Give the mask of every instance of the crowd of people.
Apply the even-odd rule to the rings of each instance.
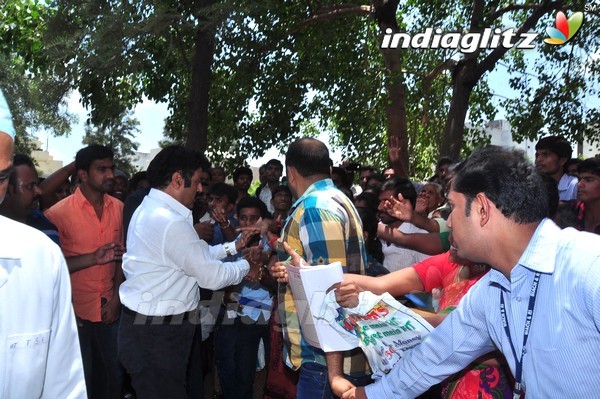
[[[539,139],[533,164],[518,150],[489,146],[477,149],[464,162],[442,157],[428,182],[412,181],[401,164],[397,138],[389,139],[389,165],[380,172],[376,167],[347,162],[333,166],[327,146],[314,138],[300,138],[288,146],[284,164],[274,158],[261,167],[258,182],[246,164],[230,172],[198,152],[174,144],[161,150],[145,170],[130,178],[116,169],[111,148],[92,144],[78,151],[74,161],[42,180],[28,155],[13,154],[14,129],[4,97],[0,96],[0,312],[0,338],[6,341],[0,353],[0,389],[6,398],[206,398],[205,376],[215,373],[213,396],[228,399],[251,399],[257,390],[266,398],[441,398],[594,397],[600,385],[585,375],[600,375],[600,319],[600,158],[572,159],[571,144],[559,135]],[[359,348],[344,352],[325,352],[306,341],[285,266],[287,262],[302,267],[338,262],[344,267],[345,279],[334,287],[339,306],[356,307],[360,291],[392,294],[436,327],[423,343],[405,354],[388,375],[374,382],[366,357]],[[265,382],[257,387],[256,370],[266,368]]]

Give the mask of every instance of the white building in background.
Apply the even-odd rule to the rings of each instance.
[[[491,144],[495,145],[519,148],[525,152],[529,159],[534,160],[535,158],[535,145],[537,141],[532,141],[527,139],[520,143],[515,142],[512,138],[511,127],[508,121],[504,120],[494,120],[496,121],[491,121],[482,129],[491,136]],[[573,157],[577,157],[581,159],[585,159],[600,155],[600,143],[591,144],[588,140],[581,145],[574,143],[572,144],[573,152]]]
[[[42,143],[38,141],[35,141],[36,148],[39,150],[33,150],[31,154],[31,158],[35,161],[37,169],[41,177],[46,177],[64,166],[62,161],[54,160],[52,155],[50,155],[48,151],[42,150]]]
[[[142,171],[146,171],[149,164],[152,160],[161,150],[161,148],[153,148],[149,153],[141,152],[136,151],[134,155],[132,160],[132,164],[137,170]]]

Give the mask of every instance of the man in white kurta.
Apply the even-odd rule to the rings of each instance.
[[[61,251],[44,233],[22,224],[0,216],[0,398],[87,398],[78,338],[71,302],[71,291],[67,267]],[[12,160],[14,130],[4,98],[0,91],[0,203],[5,196]]]

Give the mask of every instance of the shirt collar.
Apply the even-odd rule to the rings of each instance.
[[[80,187],[77,187],[77,188],[73,194],[76,203],[80,206],[86,205],[93,206],[83,194]],[[103,197],[103,207],[107,207],[112,205],[111,199],[114,198],[104,192]]]
[[[313,192],[331,188],[335,188],[335,186],[330,178],[326,178],[315,182],[309,186],[306,190],[295,202],[292,206],[291,210],[295,209],[301,202],[305,200],[305,198],[312,194]]]
[[[540,223],[536,229],[527,246],[516,265],[511,274],[519,273],[517,268],[522,267],[538,273],[552,274],[555,269],[555,263],[557,247],[560,233],[560,228],[549,219],[545,218]],[[492,268],[490,275],[490,283],[497,283],[506,288],[510,283],[502,273]]]
[[[192,211],[186,207],[170,195],[158,189],[152,188],[147,196],[158,201],[162,202],[174,211],[179,214],[186,218],[190,217]]]

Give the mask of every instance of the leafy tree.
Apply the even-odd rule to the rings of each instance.
[[[65,99],[70,87],[69,83],[44,69],[41,54],[43,35],[46,21],[52,12],[43,1],[33,0],[6,0],[0,9],[0,81],[11,110],[16,131],[16,151],[28,154],[34,149],[35,132],[44,129],[56,135],[69,133],[71,124],[76,119],[68,112]]]
[[[485,79],[501,59],[519,75],[528,69],[519,52],[500,48],[463,54],[448,50],[380,50],[382,34],[387,31],[417,33],[425,27],[438,27],[445,31],[480,31],[486,27],[502,27],[507,20],[517,25],[517,31],[544,30],[555,10],[564,8],[564,1],[541,0],[540,4],[515,5],[505,2],[476,0],[459,2],[374,0],[368,6],[356,1],[206,1],[139,0],[132,2],[107,2],[54,0],[55,17],[50,21],[45,56],[56,61],[53,72],[70,80],[81,91],[83,104],[91,107],[91,121],[98,125],[114,119],[146,96],[156,101],[167,101],[171,112],[165,128],[169,137],[201,150],[206,149],[213,159],[223,158],[224,166],[234,165],[249,157],[260,156],[271,146],[285,147],[296,135],[313,131],[310,126],[331,132],[334,144],[351,157],[381,165],[386,162],[385,143],[389,135],[401,136],[405,164],[411,165],[410,175],[427,176],[440,147],[443,154],[457,157],[465,138],[464,122],[467,116],[475,126],[493,118],[492,94]],[[570,99],[555,95],[545,101],[564,101],[571,107],[595,81],[587,75],[574,79],[568,83],[577,86]],[[531,115],[511,109],[511,122],[519,128],[518,118],[535,126],[545,125],[544,114],[530,107]],[[593,20],[575,43],[587,52],[595,44],[592,34],[598,30]],[[556,68],[547,63],[545,71],[550,79],[557,79]],[[562,130],[570,130],[577,115],[571,113]],[[523,101],[532,96],[538,86],[530,85],[530,95],[522,95]],[[597,66],[586,70],[597,79]],[[556,49],[545,47],[540,51],[557,53]],[[468,141],[476,134],[467,132]]]
[[[134,159],[135,153],[140,144],[132,140],[140,133],[139,126],[139,122],[134,118],[132,118],[130,113],[124,113],[118,121],[94,128],[88,123],[85,129],[85,134],[82,141],[83,145],[97,144],[106,146],[112,149],[114,153],[114,160],[116,167],[130,176],[137,172],[136,168],[131,164]]]

